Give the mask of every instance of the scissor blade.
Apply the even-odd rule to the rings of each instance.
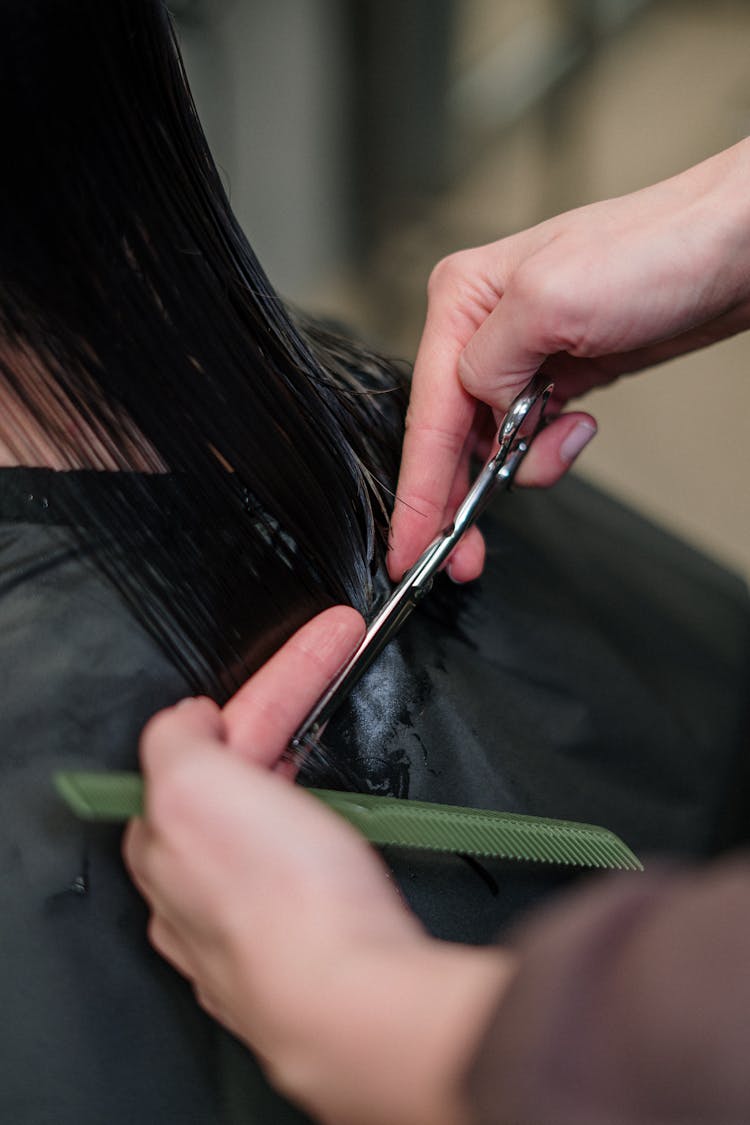
[[[511,406],[500,429],[497,446],[457,510],[453,524],[435,539],[406,574],[371,622],[360,645],[304,720],[291,742],[286,758],[298,761],[306,747],[314,746],[332,714],[348,696],[375,659],[404,623],[424,595],[429,592],[436,574],[463,536],[486,507],[492,494],[499,488],[508,488],[541,423],[541,418],[553,385],[537,374]],[[537,402],[541,402],[538,423],[531,434],[521,438],[521,429]]]

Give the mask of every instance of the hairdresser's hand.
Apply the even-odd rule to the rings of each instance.
[[[257,1052],[273,1082],[324,1121],[342,1125],[456,1125],[463,1121],[458,1079],[473,1042],[510,969],[498,953],[462,949],[429,940],[400,899],[376,853],[349,826],[284,777],[270,771],[308,709],[362,636],[363,620],[352,610],[338,607],[309,623],[221,710],[207,699],[189,700],[153,718],[142,738],[142,764],[146,782],[144,819],[130,822],[124,852],[132,876],[152,908],[150,935],[155,947],[193,983],[200,1003]]]
[[[750,142],[746,141],[683,174],[635,194],[581,208],[490,245],[450,256],[437,266],[430,280],[427,319],[417,358],[392,533],[389,569],[398,578],[441,527],[448,523],[468,484],[469,455],[480,446],[493,410],[502,413],[540,366],[556,381],[552,408],[559,411],[571,398],[630,373],[736,333],[750,324],[750,207],[746,188],[750,171]],[[549,485],[559,478],[595,432],[595,421],[587,414],[565,414],[537,438],[519,473],[519,484]],[[458,581],[474,578],[483,566],[483,543],[475,528],[454,553],[449,571]]]

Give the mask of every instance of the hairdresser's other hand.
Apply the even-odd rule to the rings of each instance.
[[[745,329],[750,322],[750,207],[747,202],[750,142],[746,141],[683,174],[634,194],[578,209],[490,245],[452,255],[437,266],[429,283],[427,320],[417,357],[393,525],[389,570],[398,578],[454,512],[468,485],[469,460],[491,417],[488,408],[501,413],[540,367],[556,381],[552,409],[559,411],[571,399],[619,377],[711,343]],[[519,484],[548,485],[558,480],[596,430],[594,420],[587,414],[568,413],[538,436],[519,473]],[[449,570],[458,581],[474,578],[483,566],[483,543],[475,528],[454,553]]]
[[[430,940],[404,905],[375,852],[348,825],[269,766],[275,764],[301,719],[362,636],[363,620],[352,610],[339,607],[310,622],[221,710],[208,699],[191,700],[161,713],[149,723],[142,738],[142,764],[146,782],[144,818],[130,822],[124,852],[132,876],[151,906],[150,937],[157,949],[192,982],[200,1003],[256,1051],[276,1085],[324,1121],[337,1125],[459,1125],[463,1120],[458,1077],[510,968],[497,952],[461,949]]]

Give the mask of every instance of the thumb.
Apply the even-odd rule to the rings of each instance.
[[[177,704],[158,713],[147,724],[140,739],[140,759],[144,775],[153,775],[161,772],[175,763],[184,761],[191,750],[204,750],[207,745],[215,746],[225,740],[225,724],[221,711],[214,701],[205,697],[193,698],[188,697]]]
[[[496,307],[474,334],[459,357],[458,369],[461,382],[468,393],[501,413],[507,410],[549,356],[559,351],[562,346],[552,333],[542,330],[543,318],[535,316],[536,328],[530,321],[530,311],[538,306],[528,299],[524,302],[514,296],[510,286]],[[538,435],[518,474],[518,483],[525,486],[549,487],[560,478],[597,431],[596,421],[588,413],[572,412],[558,417]]]
[[[505,411],[541,366],[551,350],[530,333],[516,301],[507,292],[471,338],[461,353],[458,362],[459,379],[467,392],[496,410]]]

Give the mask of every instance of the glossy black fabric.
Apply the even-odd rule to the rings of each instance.
[[[486,521],[489,551],[486,575],[476,586],[456,590],[445,583],[373,669],[331,735],[330,750],[361,771],[371,788],[421,798],[595,821],[618,831],[636,851],[704,855],[741,837],[748,811],[742,757],[750,634],[747,596],[741,582],[579,482],[568,481],[551,492],[503,496]],[[150,713],[186,693],[186,685],[115,594],[93,570],[70,531],[56,522],[58,488],[108,487],[113,478],[81,473],[54,478],[43,471],[3,470],[0,474],[0,675],[2,681],[0,819],[2,1041],[0,1045],[0,1122],[69,1125],[287,1123],[300,1117],[266,1089],[248,1055],[198,1011],[186,986],[148,949],[144,934],[145,911],[121,869],[118,831],[78,824],[58,803],[49,781],[53,770],[69,766],[133,768],[138,730]],[[478,866],[457,858],[401,853],[388,855],[407,896],[435,934],[483,942],[570,875],[500,863]]]

